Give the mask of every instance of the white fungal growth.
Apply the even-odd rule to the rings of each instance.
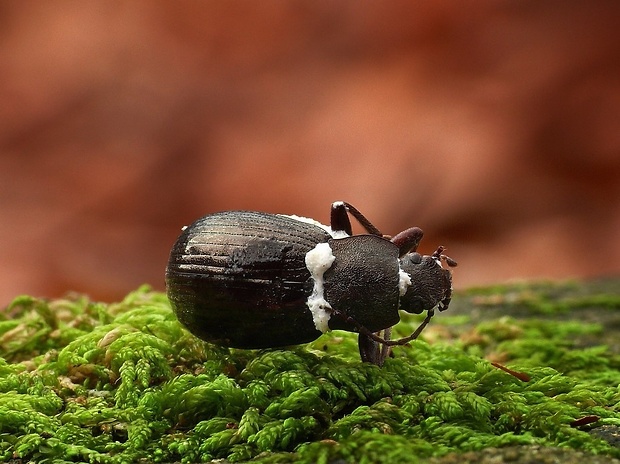
[[[327,226],[311,218],[301,216],[293,215],[280,215],[286,217],[287,217],[291,219],[310,224],[315,225],[327,231],[331,231],[330,227]]]
[[[330,229],[329,232],[334,239],[340,239],[349,237],[349,235],[344,231],[334,231],[329,228]]]
[[[400,259],[399,262],[399,283],[398,285],[399,289],[399,293],[401,297],[405,295],[410,285],[412,284],[410,275],[406,272],[400,267]]]
[[[323,242],[318,244],[305,255],[305,263],[308,270],[309,270],[314,281],[314,285],[312,293],[307,300],[307,304],[312,314],[314,323],[316,328],[323,333],[329,330],[328,322],[331,316],[331,307],[324,297],[324,282],[323,278],[324,274],[331,266],[335,259],[331,249],[328,243]]]
[[[318,221],[314,220],[314,219],[301,216],[293,215],[280,215],[282,216],[305,223],[314,225],[326,231],[333,238],[337,239],[349,237],[347,233],[343,231],[333,231],[331,227],[323,224]]]

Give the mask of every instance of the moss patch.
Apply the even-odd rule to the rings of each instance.
[[[478,289],[456,294],[451,310],[436,317],[421,337],[409,347],[397,347],[382,369],[359,361],[355,334],[333,332],[310,344],[285,350],[252,351],[225,349],[197,340],[178,324],[164,295],[144,287],[130,294],[122,302],[107,305],[76,296],[50,302],[21,296],[0,313],[0,461],[73,462],[196,462],[222,458],[235,462],[253,459],[262,462],[421,462],[454,462],[454,456],[482,456],[495,446],[514,454],[516,449],[558,449],[620,458],[617,436],[620,429],[620,349],[616,340],[620,323],[619,281],[610,280],[589,283],[525,284]],[[408,315],[397,328],[398,335],[408,335],[421,320]],[[530,377],[526,382],[491,364],[496,362]]]

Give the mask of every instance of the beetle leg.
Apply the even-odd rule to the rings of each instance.
[[[362,213],[349,203],[341,201],[332,203],[331,216],[331,224],[332,230],[340,231],[341,230],[350,235],[352,234],[351,224],[347,213],[351,214],[363,227],[369,234],[380,236],[384,236]]]
[[[334,202],[331,207],[330,224],[332,231],[338,232],[343,231],[348,235],[352,235],[352,227],[347,213],[346,204],[343,202]]]
[[[377,343],[391,345],[397,345],[400,343],[394,343],[394,341],[386,340],[375,333],[372,332],[365,327],[356,320],[350,316],[335,308],[331,308],[330,312],[340,318],[347,323],[353,325],[357,329],[358,333]],[[368,343],[368,341],[364,340],[364,343]]]
[[[383,338],[369,330],[353,318],[347,315],[341,311],[334,308],[331,308],[331,313],[342,319],[346,322],[356,327],[359,333],[364,335],[375,342],[389,346],[405,345],[411,341],[417,339],[434,315],[434,309],[428,310],[425,318],[415,331],[410,336],[395,340],[390,340],[388,334],[388,339]],[[367,343],[365,339],[363,343]]]
[[[375,341],[370,337],[362,333],[359,333],[358,340],[358,345],[361,358],[363,362],[369,362],[379,366],[380,368],[384,363],[385,359],[391,355],[391,346]],[[389,341],[391,336],[391,327],[390,327],[383,330],[383,337],[381,337],[381,331],[373,334],[385,341]]]
[[[392,347],[390,345],[382,344],[381,349],[381,361],[379,365],[382,366],[386,358],[390,356],[392,351]],[[389,327],[383,330],[383,338],[387,341],[391,340],[392,327]]]
[[[383,234],[358,210],[352,205],[348,203],[343,202],[347,210],[351,215],[355,217],[358,222],[363,226],[366,231],[370,234],[379,236],[383,236]]]
[[[362,362],[367,362],[375,364],[380,366],[380,350],[381,344],[375,341],[370,337],[362,333],[359,333],[358,338],[358,346],[360,355]]]
[[[416,227],[412,227],[403,231],[399,233],[391,239],[391,242],[395,244],[399,249],[399,257],[403,257],[404,255],[410,252],[415,252],[423,236],[423,232],[420,228]]]
[[[434,315],[434,309],[428,310],[425,318],[415,331],[410,335],[401,339],[395,340],[390,341],[390,345],[404,345],[409,342],[418,338],[421,333],[428,324]]]

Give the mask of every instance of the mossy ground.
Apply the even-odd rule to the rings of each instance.
[[[620,447],[613,439],[620,429],[620,346],[617,339],[620,322],[620,281],[612,280],[589,283],[525,284],[476,289],[457,294],[450,310],[437,316],[421,337],[409,347],[397,347],[382,369],[359,361],[355,334],[333,332],[310,344],[285,350],[246,351],[225,349],[197,340],[178,324],[164,296],[145,287],[130,294],[122,302],[106,305],[77,296],[51,302],[21,296],[0,313],[0,462],[198,462],[221,458],[238,462],[252,459],[262,462],[454,462],[454,457],[489,452],[489,447],[510,450],[520,447],[573,449],[609,458],[620,457]],[[406,316],[396,330],[402,336],[412,331],[421,318]],[[531,377],[527,382],[490,364],[497,362]]]

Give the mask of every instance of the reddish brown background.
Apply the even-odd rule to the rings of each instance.
[[[522,278],[590,276],[618,273],[620,264],[620,1],[470,1],[306,1],[44,2],[19,0],[0,2],[0,306],[22,292],[51,297],[75,290],[113,301],[145,281],[161,289],[168,251],[181,226],[208,212],[224,209],[252,209],[306,215],[327,222],[330,202],[341,199],[352,202],[388,234],[416,224],[427,231],[422,250],[428,252],[441,243],[460,264],[454,279],[458,287]]]

